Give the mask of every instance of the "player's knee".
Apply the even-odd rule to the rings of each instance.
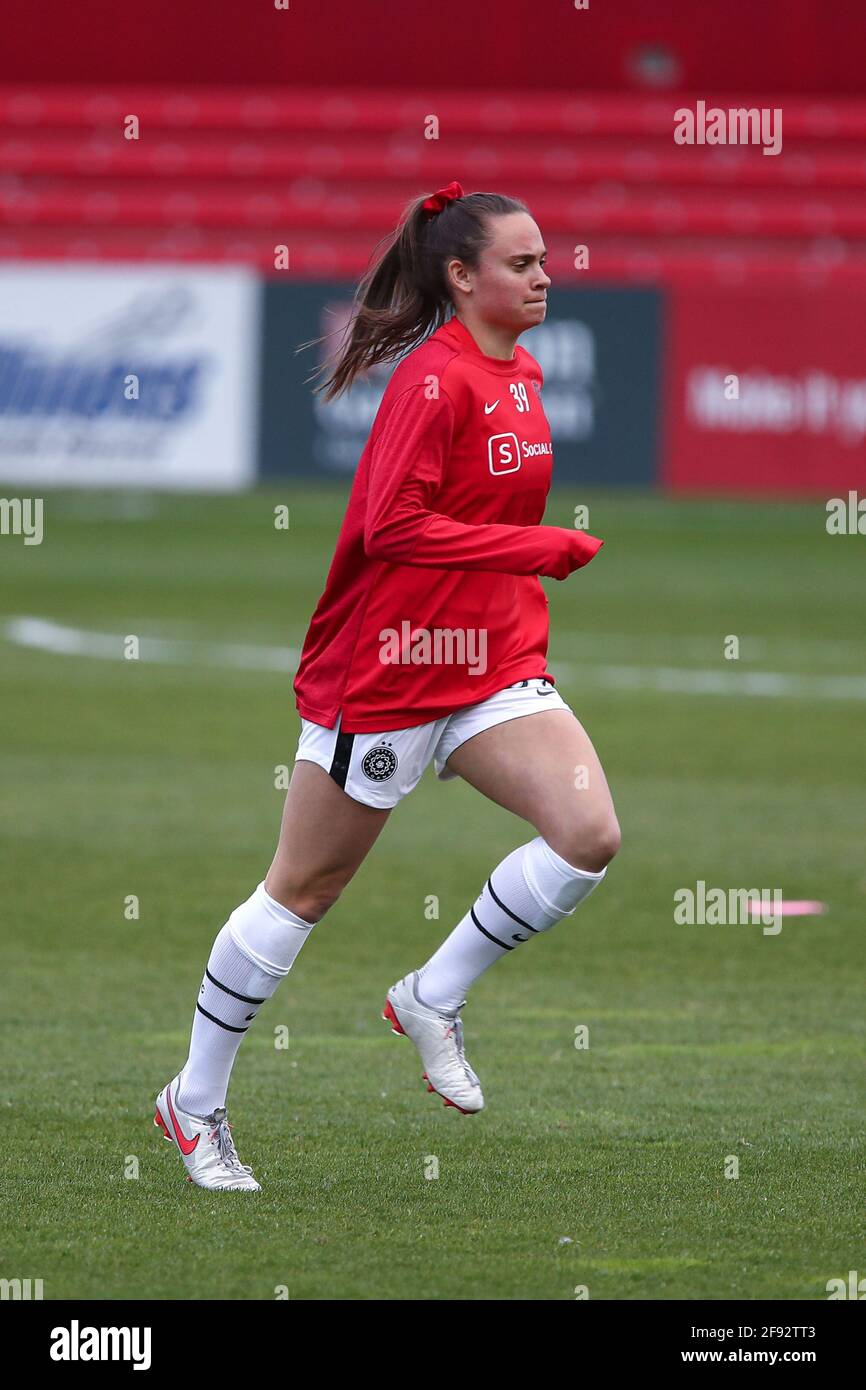
[[[621,833],[619,824],[615,815],[609,815],[593,825],[587,838],[585,853],[590,861],[585,866],[592,872],[598,872],[608,864],[618,852],[621,846]]]
[[[305,921],[317,922],[325,915],[338,899],[343,887],[324,879],[300,878],[291,879],[282,877],[267,881],[267,891],[275,900]]]
[[[597,874],[609,864],[621,847],[621,830],[616,816],[610,813],[569,828],[567,832],[557,836],[555,840],[548,839],[554,849],[571,865]]]
[[[297,915],[302,917],[305,921],[318,922],[330,909],[340,896],[338,892],[330,894],[320,894],[309,899],[301,899],[301,905],[304,910],[294,909]]]

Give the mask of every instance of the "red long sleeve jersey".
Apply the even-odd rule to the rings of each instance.
[[[510,362],[483,355],[465,325],[453,317],[398,363],[384,394],[356,473],[326,584],[309,626],[293,686],[300,716],[332,729],[340,712],[345,732],[380,732],[426,723],[476,703],[519,679],[547,676],[548,601],[537,576],[573,552],[574,532],[540,525],[552,476],[552,443],[540,396],[543,376],[536,360],[519,344]]]

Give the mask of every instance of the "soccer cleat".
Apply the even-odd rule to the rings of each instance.
[[[418,971],[405,977],[389,989],[381,1017],[391,1023],[393,1032],[409,1037],[416,1047],[425,1066],[422,1079],[427,1081],[427,1091],[440,1094],[446,1106],[452,1106],[465,1114],[473,1114],[484,1108],[484,1102],[479,1079],[465,1059],[462,1022],[459,1015],[445,1015],[423,1003],[417,995]]]
[[[187,1169],[187,1180],[210,1190],[261,1190],[260,1185],[253,1176],[251,1167],[240,1163],[231,1134],[224,1107],[220,1107],[206,1117],[195,1116],[179,1109],[174,1101],[179,1077],[175,1077],[157,1096],[153,1123],[163,1131],[163,1137],[176,1145]]]

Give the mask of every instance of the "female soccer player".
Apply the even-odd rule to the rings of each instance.
[[[239,1044],[260,1007],[287,975],[307,937],[347,885],[380,833],[392,808],[414,788],[432,758],[439,779],[461,778],[535,828],[536,837],[514,849],[490,872],[476,900],[428,961],[388,989],[382,1017],[414,1043],[430,1090],[467,1115],[483,1108],[481,1082],[465,1058],[460,1010],[471,985],[488,967],[569,915],[600,883],[621,839],[606,778],[589,737],[547,673],[548,610],[539,575],[562,580],[593,558],[603,541],[576,530],[540,524],[552,477],[552,445],[541,399],[542,371],[517,338],[545,318],[549,278],[540,230],[522,201],[493,193],[469,194],[454,182],[409,206],[387,250],[359,283],[351,332],[326,387],[329,400],[375,363],[401,358],[390,378],[359,464],[327,580],[306,637],[294,686],[302,727],[276,854],[264,880],[231,915],[213,943],[194,1012],[188,1061],[157,1098],[155,1121],[180,1149],[190,1180],[206,1188],[260,1190],[249,1166],[240,1164],[227,1121],[224,1100]]]

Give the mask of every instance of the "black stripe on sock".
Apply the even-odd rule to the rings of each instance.
[[[227,1031],[242,1034],[249,1030],[246,1028],[238,1028],[227,1024],[210,1013],[197,1002],[196,1007],[201,1013],[211,1021]]]
[[[536,929],[513,912],[503,903],[493,888],[492,883],[492,877],[487,880],[487,886],[496,904],[515,921],[533,933],[538,934],[538,929]]]
[[[266,1001],[262,999],[248,996],[238,993],[227,987],[215,978],[206,966],[206,976],[213,984],[232,997],[240,1001],[252,1004],[260,1004]]]
[[[470,913],[473,921],[477,928],[487,937],[496,944],[506,950],[512,950],[516,948],[506,944],[494,936],[481,925],[475,913],[474,908],[470,908]]]
[[[355,737],[353,733],[340,732],[337,737],[332,761],[329,774],[341,788],[345,789],[352,749]]]

